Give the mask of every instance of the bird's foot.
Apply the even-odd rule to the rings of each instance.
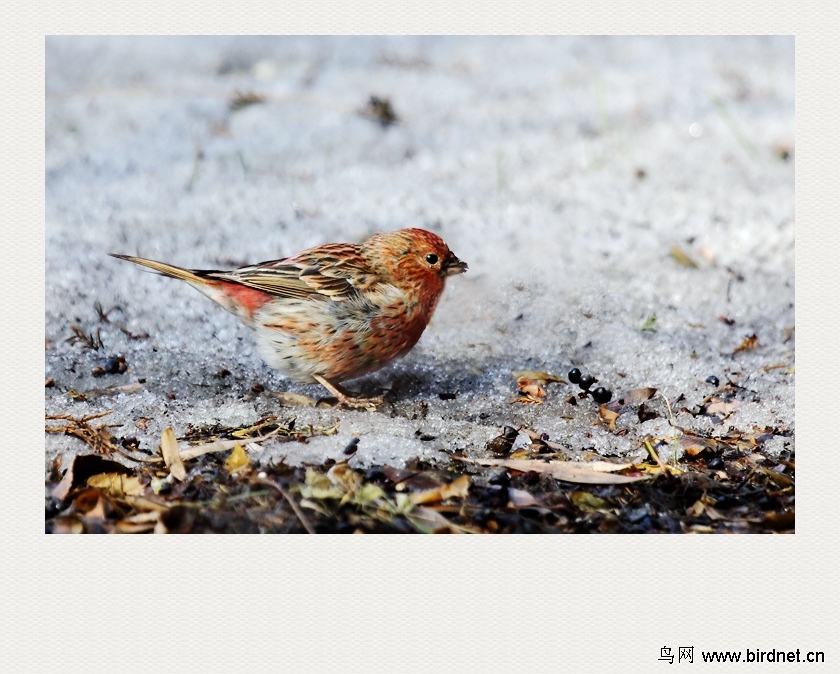
[[[366,409],[371,412],[376,411],[376,406],[384,404],[384,398],[381,396],[370,398],[353,397],[347,394],[341,387],[318,375],[313,375],[315,379],[337,399],[340,405],[353,409]]]

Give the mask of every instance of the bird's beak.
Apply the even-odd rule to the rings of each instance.
[[[449,276],[463,273],[469,270],[467,263],[460,260],[453,254],[451,254],[442,265],[441,269],[443,276]]]

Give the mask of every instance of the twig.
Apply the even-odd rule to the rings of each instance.
[[[281,486],[267,479],[260,478],[256,478],[254,482],[277,490],[287,501],[307,533],[312,534],[316,533],[301,509],[292,498],[288,491]]]
[[[87,348],[97,351],[104,346],[101,337],[99,328],[97,331],[95,337],[91,331],[90,335],[85,334],[82,329],[75,325],[70,326],[75,336],[66,339],[65,342],[72,344],[80,342]]]
[[[207,443],[189,448],[180,452],[181,459],[184,460],[192,459],[207,453],[211,453],[233,449],[237,444],[262,442],[278,434],[283,427],[278,428],[262,436],[242,438],[234,440],[224,440]]]

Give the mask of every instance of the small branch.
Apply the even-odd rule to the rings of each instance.
[[[293,499],[286,489],[279,485],[267,479],[257,478],[254,482],[274,489],[279,492],[287,501],[307,533],[312,534],[316,533],[303,512]]]

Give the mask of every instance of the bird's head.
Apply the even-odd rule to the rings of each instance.
[[[439,236],[431,232],[416,228],[410,228],[391,232],[377,233],[362,245],[362,254],[384,279],[401,287],[414,286],[439,294],[442,290],[445,277],[466,272],[469,266],[457,257]]]

